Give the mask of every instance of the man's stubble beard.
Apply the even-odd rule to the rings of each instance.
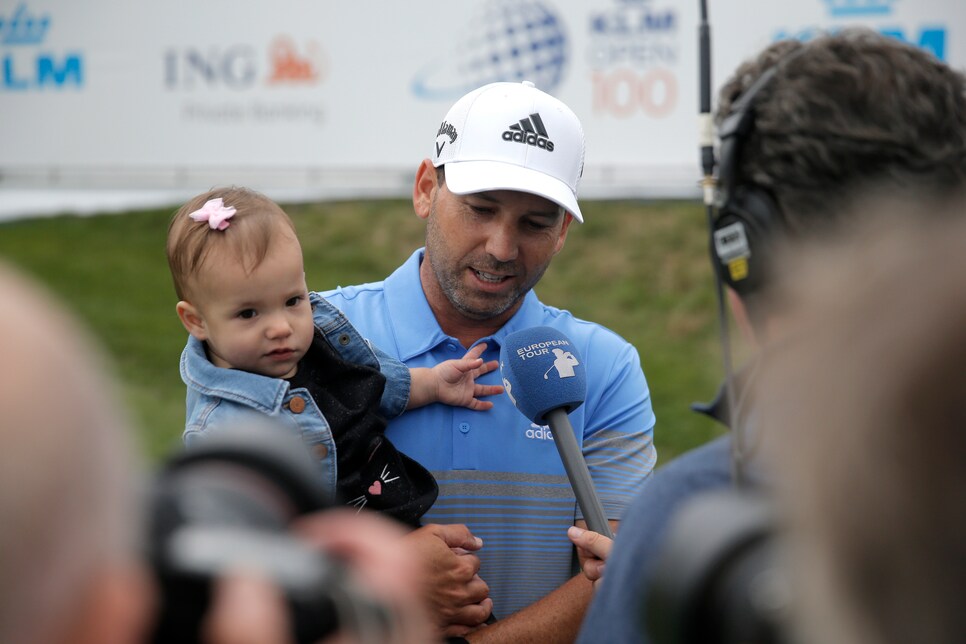
[[[470,269],[463,263],[463,258],[455,259],[445,252],[446,242],[436,223],[437,214],[435,198],[427,222],[426,247],[431,269],[442,293],[454,308],[467,318],[480,321],[496,318],[512,308],[529,292],[542,276],[549,264],[542,267],[522,288],[518,287],[504,295],[492,295],[478,291],[474,292],[467,288],[462,278],[465,271]],[[511,262],[501,263],[486,255],[482,260],[470,261],[469,265],[486,271],[501,272],[508,266],[517,267]]]

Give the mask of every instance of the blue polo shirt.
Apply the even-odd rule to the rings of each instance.
[[[490,398],[496,405],[483,413],[437,403],[409,411],[390,422],[387,434],[398,449],[426,466],[438,480],[440,491],[436,504],[422,517],[425,523],[465,523],[483,542],[480,576],[488,583],[497,618],[504,617],[537,601],[576,574],[573,549],[565,530],[581,515],[548,427],[533,425],[503,395]],[[586,367],[588,387],[586,402],[569,416],[608,518],[617,520],[653,469],[656,457],[653,441],[654,416],[648,388],[636,349],[612,331],[541,303],[531,290],[520,309],[496,334],[478,340],[488,345],[484,360],[498,360],[501,343],[509,333],[536,326],[556,327],[574,343]],[[383,282],[337,288],[322,295],[345,312],[362,336],[411,367],[431,367],[445,360],[461,357],[467,350],[441,330],[423,293],[419,276],[422,248]],[[501,384],[498,370],[480,378],[480,383]]]

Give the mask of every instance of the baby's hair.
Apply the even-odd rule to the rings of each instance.
[[[190,200],[177,211],[170,222],[166,246],[167,257],[178,300],[187,300],[188,282],[203,265],[213,250],[222,257],[229,257],[241,262],[246,271],[250,272],[260,265],[267,253],[273,236],[281,223],[295,234],[295,227],[288,215],[274,202],[259,192],[247,188],[234,186],[213,189]],[[236,211],[229,221],[229,226],[223,230],[212,229],[206,221],[197,222],[190,218],[189,214],[202,208],[210,199],[223,198],[224,207],[234,207]]]

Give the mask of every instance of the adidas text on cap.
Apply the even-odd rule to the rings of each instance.
[[[583,218],[576,199],[577,187],[583,169],[584,153],[584,137],[581,124],[574,112],[558,99],[535,88],[532,82],[519,83],[501,82],[485,85],[465,95],[451,107],[437,133],[432,158],[435,168],[445,164],[447,189],[457,195],[496,190],[510,190],[532,193],[553,201],[582,222]]]

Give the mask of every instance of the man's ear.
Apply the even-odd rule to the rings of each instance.
[[[417,170],[413,190],[413,202],[414,210],[421,219],[426,219],[430,213],[435,191],[438,187],[437,182],[437,170],[433,165],[431,161],[427,158],[422,162]]]
[[[560,252],[564,247],[570,225],[574,219],[572,215],[568,212],[565,212],[563,216],[564,217],[560,233],[555,244],[554,255]]]
[[[177,315],[185,328],[192,336],[201,341],[207,340],[207,332],[204,319],[195,306],[186,301],[179,301],[176,306]]]

